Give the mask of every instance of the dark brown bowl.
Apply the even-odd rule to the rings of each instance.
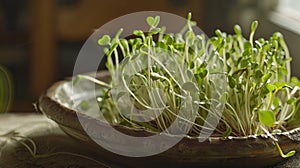
[[[70,92],[72,85],[71,80],[64,80],[56,83],[40,96],[37,105],[37,109],[53,120],[58,123],[62,130],[82,143],[93,147],[100,157],[123,167],[264,167],[274,165],[285,160],[279,154],[271,138],[267,136],[230,137],[225,139],[221,137],[211,137],[203,142],[199,142],[197,138],[193,138],[188,136],[184,136],[181,141],[170,149],[162,153],[153,156],[143,157],[129,157],[123,156],[110,152],[94,142],[92,138],[87,134],[85,130],[96,126],[101,129],[94,134],[97,139],[110,133],[105,130],[111,126],[97,117],[95,108],[87,112],[81,111],[74,101],[83,100],[88,100],[88,90],[86,94]],[[274,134],[284,152],[292,150],[300,151],[300,129],[296,128],[288,132]],[[111,127],[126,134],[136,136],[150,136],[156,134],[143,129],[134,129],[121,125]],[[100,79],[108,80],[110,75],[106,72],[100,72],[96,74]],[[111,141],[112,145],[123,147],[126,145],[119,140]],[[165,135],[167,139],[174,138],[174,135]],[[95,89],[92,87],[84,87],[87,89]]]

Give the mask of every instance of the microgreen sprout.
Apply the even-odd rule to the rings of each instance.
[[[106,65],[112,77],[111,83],[107,84],[88,77],[83,77],[104,87],[104,95],[99,104],[101,111],[107,120],[114,124],[119,124],[137,128],[143,127],[153,131],[162,131],[169,127],[175,119],[179,117],[184,119],[194,126],[189,132],[189,136],[197,136],[203,130],[209,130],[212,123],[207,123],[205,119],[208,115],[216,118],[222,113],[220,121],[212,136],[243,136],[264,134],[270,136],[282,157],[289,157],[295,154],[295,150],[284,155],[276,139],[272,133],[298,127],[295,121],[300,118],[299,111],[299,92],[300,82],[294,76],[291,81],[290,63],[291,59],[282,34],[276,32],[269,39],[259,38],[254,40],[254,35],[258,25],[257,21],[252,22],[250,36],[246,38],[242,36],[242,28],[235,24],[234,29],[235,34],[228,34],[219,30],[215,31],[216,36],[207,39],[202,35],[195,34],[193,28],[196,24],[191,18],[191,13],[189,13],[185,27],[178,34],[165,34],[166,27],[159,27],[160,16],[150,16],[145,20],[149,27],[149,31],[134,30],[133,34],[137,37],[133,39],[119,39],[122,29],[118,31],[114,37],[104,36],[98,41],[99,45],[109,47],[104,50],[108,59]],[[223,93],[217,91],[216,96],[220,98],[218,100],[211,94],[211,90],[218,90],[218,84],[211,79],[211,74],[223,74],[226,78],[227,85]],[[179,115],[179,108],[188,108],[187,103],[189,99],[193,99],[193,105],[198,107],[195,120],[191,120],[190,114]],[[113,96],[116,85],[124,86],[114,100]],[[137,116],[145,119],[150,117],[154,120],[145,122],[132,119]],[[225,104],[221,113],[215,108],[210,108],[221,103]],[[132,109],[148,111],[133,114]],[[133,102],[134,106],[125,106],[129,100]],[[216,67],[216,63],[223,64],[225,68]],[[153,95],[153,88],[158,88],[159,92]],[[118,99],[127,93],[128,99]],[[124,59],[120,62],[119,55],[123,55]],[[183,129],[181,125],[177,124],[179,129]],[[132,77],[129,72],[135,72]],[[129,111],[124,113],[125,108]],[[146,62],[147,66],[142,65]],[[176,77],[175,73],[180,75]]]

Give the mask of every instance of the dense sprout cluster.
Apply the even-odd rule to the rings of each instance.
[[[290,56],[282,35],[276,31],[269,39],[253,39],[259,22],[254,21],[251,26],[251,32],[249,38],[243,37],[241,29],[238,25],[234,26],[235,34],[227,34],[216,29],[214,37],[206,39],[203,33],[199,35],[194,33],[193,28],[196,24],[191,18],[189,13],[185,27],[178,34],[165,33],[166,27],[158,27],[160,16],[148,17],[146,21],[150,27],[148,32],[137,30],[133,31],[134,38],[124,39],[119,38],[123,30],[119,30],[113,38],[105,34],[98,42],[101,46],[108,46],[105,50],[107,61],[106,65],[111,75],[112,79],[109,84],[100,81],[96,82],[105,88],[99,105],[106,120],[113,124],[119,124],[137,128],[145,128],[152,131],[160,132],[167,129],[174,121],[177,129],[184,129],[191,125],[188,135],[198,136],[202,130],[214,130],[213,136],[243,136],[265,134],[271,136],[276,143],[276,138],[272,136],[272,132],[284,131],[298,126],[296,121],[300,116],[297,112],[299,105],[299,90],[300,84],[296,77],[290,78]],[[212,123],[208,122],[207,117],[219,119],[215,129]]]
[[[90,80],[103,87],[103,94],[99,100],[99,105],[104,118],[113,125],[124,125],[130,127],[147,129],[151,131],[159,132],[166,131],[171,134],[186,134],[197,137],[202,133],[213,132],[212,136],[221,136],[225,138],[229,136],[242,136],[266,134],[273,139],[282,157],[290,157],[296,152],[291,150],[287,155],[283,154],[275,138],[272,133],[282,132],[299,126],[299,91],[300,83],[297,78],[291,76],[290,63],[291,59],[282,34],[276,32],[268,39],[261,38],[254,40],[254,34],[258,25],[257,21],[252,22],[249,38],[242,37],[242,29],[238,25],[234,26],[235,34],[228,34],[219,30],[215,31],[215,36],[207,39],[204,34],[197,34],[192,30],[196,24],[192,19],[189,12],[186,23],[181,32],[176,34],[166,33],[166,27],[158,27],[160,19],[159,15],[154,17],[149,16],[146,21],[149,26],[149,31],[134,30],[132,37],[128,39],[120,38],[123,29],[119,30],[114,37],[106,35],[99,39],[99,45],[108,47],[104,49],[107,59],[106,65],[111,75],[111,82],[107,83],[84,75],[79,77]]]
[[[165,113],[173,113],[159,116],[163,122],[173,121],[182,102],[182,92],[187,91],[197,92],[198,97],[198,103],[199,108],[194,125],[201,128],[208,113],[214,113],[209,107],[212,101],[224,101],[225,105],[219,128],[215,130],[221,134],[227,131],[227,135],[241,136],[264,133],[264,130],[283,130],[286,125],[294,119],[296,112],[298,99],[296,95],[299,89],[297,79],[290,80],[290,69],[289,64],[291,60],[287,47],[281,34],[276,32],[268,39],[261,38],[254,40],[254,34],[258,24],[255,20],[251,26],[251,31],[249,39],[242,37],[241,28],[237,25],[233,28],[236,34],[232,35],[216,30],[216,36],[207,39],[202,35],[195,35],[192,27],[196,25],[191,19],[191,15],[188,15],[187,24],[179,34],[165,34],[165,27],[158,28],[159,16],[146,18],[151,29],[146,33],[136,29],[133,33],[136,37],[132,39],[119,39],[122,29],[118,31],[112,40],[107,34],[98,41],[100,45],[106,45],[110,46],[105,51],[108,58],[107,67],[113,77],[118,71],[124,76],[125,64],[135,59],[140,59],[140,64],[152,62],[151,66],[142,69],[131,78],[127,87],[135,104],[138,109],[151,109],[149,102],[151,98],[149,91],[152,86],[160,87],[164,92],[164,96],[167,100]],[[123,116],[118,110],[109,93],[111,89],[107,89],[106,94],[100,103],[102,108],[107,114],[108,119],[116,124],[126,121],[130,125],[130,119]],[[221,73],[225,75],[227,84],[225,92],[219,94],[220,100],[212,100],[211,91],[217,87],[209,76],[214,73]],[[179,82],[174,73],[174,68],[166,67],[170,64],[177,66],[178,71],[186,71],[180,73],[193,76],[186,82]],[[166,128],[159,124],[157,119],[157,123],[149,122],[150,129],[161,130]],[[169,57],[165,60],[157,57],[164,57],[161,51],[167,52]],[[112,80],[111,86],[118,84],[116,80]],[[120,54],[125,58],[119,64]],[[142,124],[132,122],[133,126]]]

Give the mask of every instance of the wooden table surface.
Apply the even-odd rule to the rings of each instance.
[[[102,157],[94,153],[93,149],[83,145],[79,142],[71,138],[63,132],[60,129],[56,123],[39,114],[30,114],[0,114],[0,168],[25,168],[29,167],[49,168],[58,168],[63,167],[82,168],[86,167],[91,168],[117,168],[125,166],[116,165],[117,160],[113,163],[109,163],[100,159]],[[300,167],[300,156],[299,154],[288,160],[286,162],[274,167],[275,168],[296,168]]]

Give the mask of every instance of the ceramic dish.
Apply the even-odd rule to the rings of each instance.
[[[82,111],[78,102],[84,100],[88,101],[92,99],[89,94],[95,88],[90,84],[82,84],[85,92],[72,91],[72,80],[67,80],[58,82],[51,86],[45,93],[41,95],[37,104],[37,109],[53,120],[58,123],[62,130],[85,145],[93,146],[97,155],[123,167],[213,167],[263,167],[276,164],[284,160],[280,155],[274,144],[272,139],[266,136],[230,137],[225,139],[220,137],[212,137],[203,142],[199,142],[197,138],[192,138],[185,135],[181,141],[170,149],[157,155],[146,157],[127,157],[115,154],[104,149],[93,141],[94,138],[100,138],[110,133],[105,129],[111,127],[107,123],[101,120],[98,116],[99,113],[97,105],[91,108],[87,111]],[[300,129],[297,128],[287,132],[280,133],[273,135],[277,138],[280,145],[284,152],[292,150],[300,151]],[[150,136],[156,134],[143,129],[133,129],[125,126],[117,125],[112,127],[126,134],[137,136]],[[85,130],[95,126],[103,128],[95,132],[92,139],[90,134],[88,135]],[[110,75],[106,72],[100,72],[96,75],[103,80],[108,80]],[[111,140],[112,144],[121,147],[125,145],[121,140]],[[79,117],[85,121],[86,125],[79,121]],[[166,135],[168,139],[174,137],[173,135]]]

